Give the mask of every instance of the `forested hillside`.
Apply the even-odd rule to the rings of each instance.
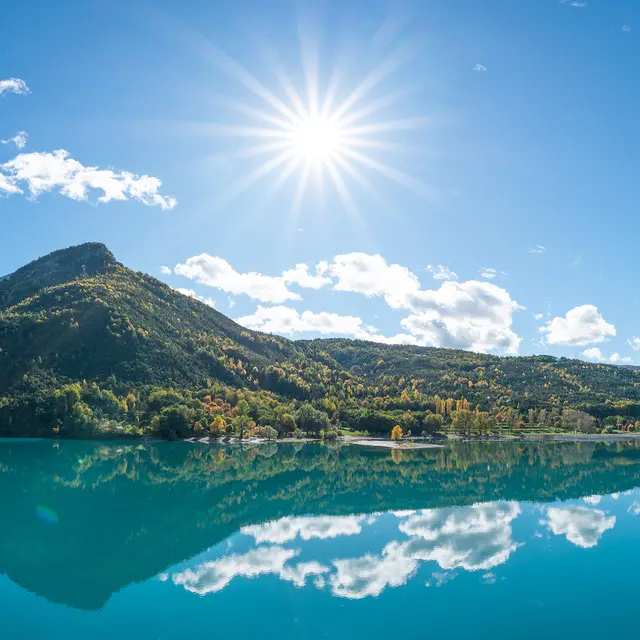
[[[206,305],[177,292],[155,279],[121,266],[103,244],[91,243],[52,253],[0,279],[0,435],[96,436],[115,433],[154,433],[167,437],[257,433],[269,437],[307,433],[336,434],[339,427],[388,433],[396,423],[413,432],[436,431],[449,422],[462,425],[462,430],[489,430],[495,422],[519,428],[540,424],[553,428],[569,427],[561,412],[567,409],[582,409],[599,421],[632,422],[640,413],[640,374],[633,369],[544,356],[505,358],[454,350],[387,345],[347,340],[294,341],[248,330]],[[587,424],[588,430],[601,426],[595,422]]]

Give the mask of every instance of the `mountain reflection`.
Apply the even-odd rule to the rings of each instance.
[[[640,485],[640,448],[637,443],[621,444],[496,443],[458,444],[439,450],[403,451],[402,460],[393,459],[388,451],[371,451],[353,446],[273,445],[266,447],[229,447],[164,443],[145,445],[35,441],[0,441],[0,572],[19,585],[51,601],[83,609],[99,609],[121,588],[159,576],[176,587],[201,595],[216,593],[243,579],[273,579],[351,599],[374,597],[415,580],[435,587],[468,572],[486,584],[497,582],[501,566],[536,539],[591,549],[616,526],[616,517],[631,517],[640,510],[626,493]],[[620,499],[617,515],[611,512]]]

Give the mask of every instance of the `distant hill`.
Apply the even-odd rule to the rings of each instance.
[[[640,416],[640,374],[636,369],[542,356],[508,358],[455,350],[389,345],[339,339],[296,341],[247,330],[214,309],[176,291],[154,278],[124,267],[103,244],[89,243],[51,253],[0,279],[0,435],[85,435],[114,429],[113,421],[135,433],[149,432],[154,418],[166,410],[163,424],[169,432],[184,431],[184,424],[207,433],[214,416],[221,416],[227,426],[241,415],[250,419],[245,425],[300,427],[308,431],[344,426],[384,430],[397,421],[407,427],[420,428],[426,411],[436,412],[436,397],[461,401],[495,416],[526,416],[531,409],[558,413],[565,407],[584,409],[598,418],[616,414]]]

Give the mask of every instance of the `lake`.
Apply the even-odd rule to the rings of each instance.
[[[311,638],[568,638],[637,637],[634,603],[640,566],[640,443],[456,443],[441,449],[410,451],[371,450],[353,445],[277,444],[246,446],[0,440],[0,638],[19,638]]]

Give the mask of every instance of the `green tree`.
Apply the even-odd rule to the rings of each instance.
[[[296,422],[299,428],[308,433],[319,434],[322,429],[326,430],[329,426],[329,419],[327,414],[314,408],[310,403],[303,403],[297,413]]]
[[[266,439],[270,441],[273,440],[277,439],[278,435],[278,433],[276,429],[271,426],[268,425],[263,428],[263,434]]]

